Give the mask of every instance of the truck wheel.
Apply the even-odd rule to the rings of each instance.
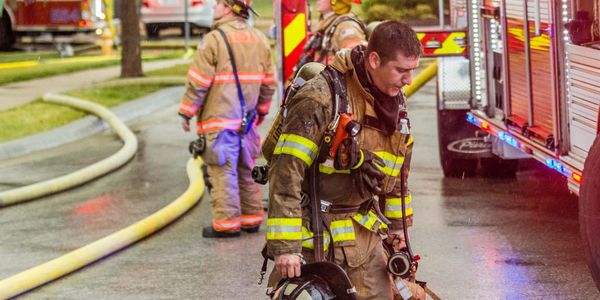
[[[519,164],[519,160],[510,160],[502,159],[498,157],[492,158],[481,158],[481,172],[482,176],[492,178],[514,178],[516,174]]]
[[[600,134],[596,138],[587,158],[584,166],[582,183],[580,188],[579,213],[580,230],[586,253],[588,264],[597,287],[600,289],[600,234],[597,233],[600,226]]]
[[[160,29],[158,25],[154,24],[145,24],[146,33],[147,37],[155,38],[159,37]]]
[[[0,50],[10,50],[15,42],[15,36],[12,30],[10,18],[5,10],[0,19]]]
[[[476,175],[478,160],[475,156],[450,150],[450,148],[454,149],[453,145],[462,140],[470,140],[475,134],[475,130],[465,121],[466,111],[458,110],[438,110],[438,141],[440,157],[440,161],[443,171],[445,177],[472,177]]]

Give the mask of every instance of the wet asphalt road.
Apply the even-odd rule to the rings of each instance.
[[[410,113],[415,139],[415,150],[410,181],[414,201],[415,225],[411,232],[413,248],[422,257],[418,278],[429,282],[430,287],[444,299],[600,299],[600,295],[585,265],[577,221],[577,199],[568,193],[563,179],[535,162],[522,163],[517,179],[443,179],[438,160],[435,109],[435,85],[430,83],[411,99]],[[194,137],[180,132],[175,106],[131,125],[140,140],[139,152],[130,163],[107,176],[70,191],[22,204],[0,209],[0,278],[4,278],[59,256],[129,225],[167,205],[183,192],[189,183],[184,169],[187,158],[187,142]],[[206,196],[200,203],[175,223],[149,238],[77,272],[23,295],[23,299],[264,299],[265,286],[256,285],[262,260],[259,253],[264,243],[264,226],[259,234],[242,234],[241,239],[211,240],[201,238],[201,228],[210,224],[210,198]],[[0,190],[64,174],[109,156],[122,145],[115,135],[103,134],[76,143],[27,157],[0,162]]]

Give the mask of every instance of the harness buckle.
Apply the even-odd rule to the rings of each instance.
[[[321,210],[322,212],[327,213],[329,212],[332,205],[332,203],[324,200],[320,200]]]

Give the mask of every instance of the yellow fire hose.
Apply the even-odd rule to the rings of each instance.
[[[159,230],[183,214],[196,204],[204,193],[204,183],[201,168],[202,163],[200,159],[195,160],[191,159],[187,162],[187,173],[191,184],[182,195],[170,204],[152,215],[128,227],[53,260],[27,270],[6,279],[0,281],[0,300],[16,296],[29,290],[54,280],[75,271],[108,255],[138,241]]]
[[[411,85],[405,87],[404,90],[406,97],[408,98],[422,87],[426,83],[437,74],[437,66],[438,64],[436,59],[428,66],[416,77],[414,79]]]
[[[118,152],[103,160],[69,174],[41,182],[18,188],[2,192],[0,192],[0,207],[18,203],[61,191],[77,186],[101,176],[121,166],[130,160],[137,151],[138,144],[137,139],[125,124],[121,121],[108,109],[100,105],[77,98],[55,94],[47,94],[42,98],[48,102],[63,104],[75,107],[82,110],[89,111],[99,116],[112,126],[116,132],[124,141],[124,145]]]

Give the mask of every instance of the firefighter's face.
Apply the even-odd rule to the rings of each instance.
[[[227,5],[225,4],[225,0],[218,0],[216,3],[214,10],[213,17],[214,20],[218,20],[222,18],[228,14],[231,13],[231,8]]]
[[[317,0],[317,11],[318,9],[319,13],[324,14],[332,11],[331,4],[331,0]]]
[[[382,63],[381,57],[375,52],[369,53],[368,62],[368,68],[374,84],[381,91],[390,96],[394,97],[398,95],[403,87],[412,83],[413,75],[414,70],[419,66],[419,57],[406,57],[399,51],[395,59]]]

